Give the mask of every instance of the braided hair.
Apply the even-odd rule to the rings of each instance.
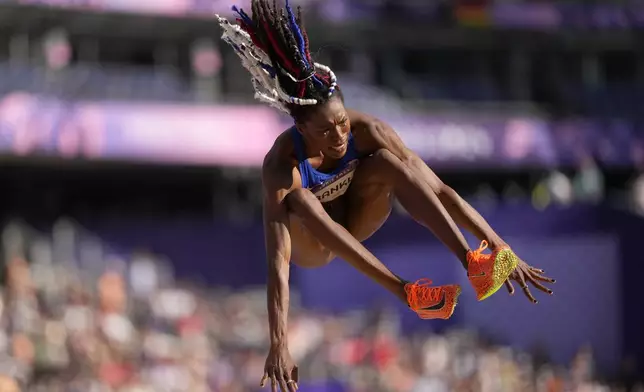
[[[253,86],[255,90],[255,98],[291,115],[296,121],[306,114],[307,108],[327,102],[338,89],[335,75],[328,66],[313,62],[310,54],[308,37],[303,25],[300,6],[295,14],[287,0],[284,7],[278,7],[275,0],[251,0],[252,18],[242,9],[231,7],[237,15],[237,24],[232,24],[226,19],[216,15],[223,30],[222,39],[234,48],[244,67],[251,73]]]

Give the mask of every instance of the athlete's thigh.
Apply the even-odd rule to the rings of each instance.
[[[393,197],[392,187],[384,181],[382,174],[382,158],[375,153],[373,156],[363,159],[357,169],[346,197],[347,203],[346,227],[355,238],[362,242],[375,233],[385,222],[391,213]]]
[[[292,261],[299,266],[307,268],[315,268],[323,266],[327,264],[335,257],[333,253],[321,244],[317,239],[304,225],[297,215],[290,213],[290,228]]]

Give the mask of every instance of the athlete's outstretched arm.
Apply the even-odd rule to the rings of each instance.
[[[267,301],[270,336],[270,350],[265,366],[265,372],[260,383],[263,387],[267,380],[271,380],[272,390],[276,392],[278,384],[283,392],[297,390],[298,373],[297,368],[290,356],[287,338],[287,324],[289,305],[289,273],[291,253],[291,243],[288,213],[284,199],[292,187],[292,176],[284,175],[279,171],[273,170],[274,164],[271,158],[267,158],[264,163],[262,178],[263,184],[263,215],[265,243],[268,266]]]
[[[326,212],[315,196],[307,189],[295,188],[294,179],[299,175],[293,166],[279,161],[278,157],[272,158],[268,157],[264,162],[263,173],[263,205],[265,237],[268,265],[268,309],[270,329],[271,348],[267,359],[262,385],[270,378],[274,384],[279,384],[283,391],[292,390],[291,380],[297,381],[297,369],[290,356],[287,345],[287,321],[289,302],[289,269],[291,254],[291,246],[289,230],[289,213],[295,213],[311,233],[327,248],[348,262],[355,268],[373,279],[406,303],[405,283],[394,274],[343,227],[334,221]]]
[[[268,264],[268,306],[271,344],[278,345],[286,343],[286,325],[289,303],[289,268],[291,253],[291,241],[289,231],[288,213],[283,199],[287,195],[287,190],[282,189],[275,191],[266,189],[263,196],[263,213],[265,244]]]

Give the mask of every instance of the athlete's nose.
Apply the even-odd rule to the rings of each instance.
[[[343,129],[341,126],[337,126],[336,125],[335,130],[332,134],[332,142],[337,145],[342,143],[344,140],[344,134]]]

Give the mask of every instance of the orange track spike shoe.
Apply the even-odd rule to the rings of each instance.
[[[495,249],[490,255],[481,253],[488,247],[487,241],[483,241],[477,251],[471,251],[467,254],[468,268],[468,277],[477,294],[477,299],[481,301],[491,296],[501,287],[518,265],[519,258],[508,248]]]
[[[431,286],[431,280],[427,279],[421,279],[414,283],[406,283],[405,290],[409,307],[422,319],[446,319],[450,318],[454,311],[458,297],[461,293],[460,285]]]

